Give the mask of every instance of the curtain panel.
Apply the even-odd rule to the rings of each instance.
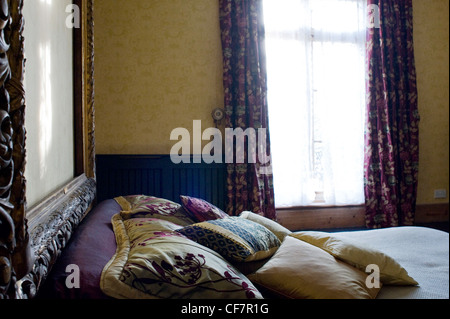
[[[413,15],[412,0],[368,0],[368,7],[372,9],[373,19],[380,19],[368,27],[366,48],[367,76],[366,86],[367,98],[367,112],[365,142],[365,162],[364,166],[365,182],[366,224],[368,228],[377,228],[410,225],[414,223],[417,189],[419,153],[419,121],[413,39]]]
[[[237,215],[246,210],[259,214],[274,220],[276,216],[274,201],[273,181],[270,169],[270,138],[268,120],[266,67],[264,41],[263,4],[261,0],[219,0],[220,8],[220,16],[221,36],[223,52],[223,67],[224,100],[226,127],[238,134],[241,129],[245,136],[245,143],[235,143],[226,143],[226,154],[233,152],[233,161],[227,161],[227,213],[231,215]],[[257,144],[251,142],[257,140]]]

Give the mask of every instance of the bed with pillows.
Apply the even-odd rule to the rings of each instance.
[[[180,196],[180,204],[161,198],[143,195],[117,197],[98,204],[78,227],[39,292],[38,298],[85,299],[261,299],[265,298],[306,299],[449,299],[449,233],[422,227],[407,227],[331,233],[314,231],[290,231],[278,223],[246,210],[238,216],[229,216],[215,206],[199,198]]]

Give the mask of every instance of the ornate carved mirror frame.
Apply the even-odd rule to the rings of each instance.
[[[23,28],[24,24],[22,12],[24,0],[0,0],[0,160],[0,299],[33,298],[69,239],[74,230],[93,205],[96,193],[95,176],[94,105],[94,41],[93,0],[73,0],[80,10],[81,27],[74,30],[74,96],[75,140],[74,179],[57,192],[48,197],[30,210],[26,210],[25,149],[26,134],[25,125],[25,93],[23,83],[25,67]]]

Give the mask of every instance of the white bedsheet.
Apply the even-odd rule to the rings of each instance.
[[[377,249],[392,257],[406,269],[411,277],[413,277],[420,285],[413,287],[405,286],[389,286],[385,285],[381,290],[377,298],[384,299],[449,299],[449,233],[433,229],[422,227],[398,227],[375,230],[342,232],[335,234],[356,240],[360,243],[372,248]]]

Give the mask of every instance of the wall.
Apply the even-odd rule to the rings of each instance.
[[[419,99],[419,111],[421,116],[420,129],[420,154],[418,204],[441,203],[448,203],[449,181],[449,0],[413,0],[414,14],[414,30],[415,52]],[[435,189],[446,189],[448,198],[440,200],[433,199]]]
[[[96,150],[98,154],[169,154],[171,147],[177,142],[169,140],[171,131],[179,126],[192,130],[193,120],[202,120],[203,129],[213,126],[211,115],[212,110],[223,105],[222,72],[222,56],[220,40],[218,1],[204,0],[114,0],[96,0],[94,9],[95,19],[95,56]]]
[[[25,175],[27,182],[27,190],[26,194],[28,207],[32,206],[73,178],[74,171],[73,130],[73,92],[72,69],[72,30],[66,27],[65,22],[67,14],[65,10],[71,0],[34,0],[24,2],[23,14],[25,21],[24,31],[26,64],[24,84],[26,92],[26,114],[25,123],[27,131],[26,150],[26,166]]]
[[[95,10],[96,38],[95,42],[96,64],[96,145],[98,154],[167,154],[174,142],[169,140],[171,130],[177,127],[192,127],[192,119],[201,119],[206,126],[212,126],[210,112],[214,107],[222,105],[222,65],[220,35],[218,19],[218,1],[204,0],[169,0],[125,1],[95,0]],[[434,189],[449,189],[449,109],[448,42],[449,0],[413,0],[414,10],[414,29],[420,116],[420,166],[418,204],[448,203],[448,199],[438,200],[433,198]]]

